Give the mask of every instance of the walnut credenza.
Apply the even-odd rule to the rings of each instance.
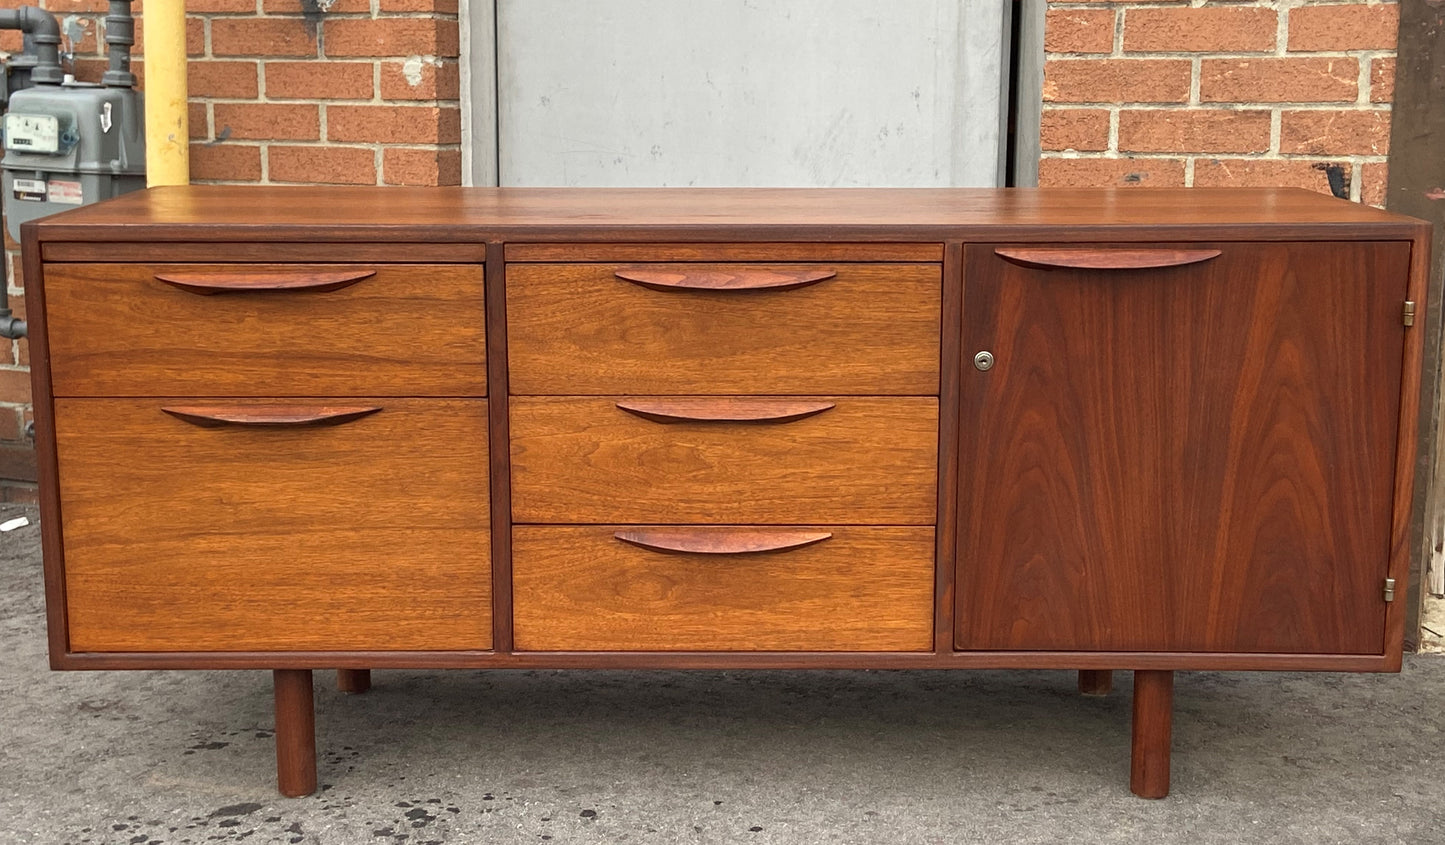
[[[1097,691],[1115,668],[1135,671],[1132,789],[1150,798],[1167,794],[1173,671],[1195,669],[1399,671],[1416,447],[1429,229],[1421,222],[1296,190],[547,190],[191,187],[154,189],[24,226],[51,660],[55,669],[244,668],[275,670],[280,790],[292,796],[315,789],[311,670],[338,667],[344,688],[363,690],[373,667],[1068,668]]]

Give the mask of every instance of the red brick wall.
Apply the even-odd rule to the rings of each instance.
[[[1330,193],[1330,170],[1347,185],[1348,198],[1379,205],[1384,199],[1397,22],[1397,5],[1379,0],[1262,0],[1222,3],[1181,0],[1080,0],[1048,4],[1040,180],[1041,185],[1138,185],[1167,186],[1292,185]]]

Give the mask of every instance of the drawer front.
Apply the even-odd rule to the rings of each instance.
[[[486,402],[479,400],[406,400],[382,398],[359,400],[277,400],[270,403],[231,400],[59,399],[55,405],[70,651],[486,650],[491,642]],[[298,417],[328,416],[317,424],[296,425]]]
[[[931,395],[938,394],[941,270],[937,264],[836,264],[829,265],[577,264],[507,265],[510,386],[518,394],[802,394],[807,393]]]
[[[514,397],[511,401],[513,519],[520,523],[700,522],[892,524],[932,525],[936,512],[938,401],[932,398],[862,398],[836,397]]]
[[[791,528],[584,526],[517,526],[513,533],[514,631],[519,651],[926,651],[932,647],[934,531],[927,527],[845,527]],[[782,547],[772,551],[728,551]]]
[[[54,391],[59,396],[358,396],[399,395],[478,396],[486,394],[483,271],[476,265],[316,265],[72,264],[45,264],[44,283]]]

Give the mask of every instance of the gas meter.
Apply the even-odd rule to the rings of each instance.
[[[128,88],[71,83],[58,86],[39,85],[12,93],[3,122],[3,197],[9,235],[18,241],[20,223],[145,187],[144,122],[140,93]]]

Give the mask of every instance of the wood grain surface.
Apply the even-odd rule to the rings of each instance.
[[[839,522],[847,524],[933,524],[936,505],[938,403],[932,398],[817,397],[837,405],[825,413],[778,424],[735,422],[657,423],[620,410],[612,397],[515,397],[511,399],[512,518],[519,523],[753,522],[758,523]]]
[[[1131,746],[1131,769],[1130,786],[1133,793],[1141,798],[1158,799],[1167,797],[1170,788],[1171,770],[1173,691],[1174,672],[1170,671],[1134,671],[1134,687],[1132,703]]]
[[[52,373],[56,396],[327,396],[400,395],[480,396],[486,392],[483,283],[481,267],[470,265],[375,265],[374,276],[338,291],[261,291],[199,297],[154,279],[157,273],[214,274],[235,272],[232,265],[49,264],[45,271]],[[356,269],[323,265],[254,265],[248,271],[257,274]]]
[[[34,230],[42,240],[241,241],[475,242],[488,241],[738,242],[987,240],[1048,241],[1329,238],[1360,239],[1411,237],[1419,221],[1296,188],[1229,189],[1069,188],[1031,189],[731,189],[401,188],[197,185],[148,189],[37,221]]]
[[[1386,606],[1380,593],[1388,554],[1403,338],[1400,312],[1410,245],[1395,243],[1215,244],[1223,255],[1203,264],[1162,270],[1094,271],[1029,270],[999,259],[990,246],[968,247],[963,357],[991,349],[997,362],[989,372],[965,369],[961,426],[958,640],[961,648],[1382,654]]]
[[[801,243],[752,242],[743,243],[510,243],[505,245],[505,257],[508,262],[554,262],[558,263],[656,261],[682,262],[753,261],[777,262],[786,261],[939,262],[943,256],[942,245],[935,243],[835,243],[814,241]]]
[[[615,278],[616,265],[520,265],[508,267],[508,308],[511,387],[515,394],[805,394],[809,393],[938,395],[941,270],[936,264],[838,265],[836,279],[799,289],[767,291],[653,291]]]
[[[514,606],[516,647],[523,651],[571,650],[742,651],[926,651],[932,642],[933,529],[924,527],[875,528],[808,526],[809,530],[833,533],[829,541],[779,552],[725,556],[653,552],[615,539],[619,526],[517,526],[513,533]]]
[[[70,647],[75,651],[433,650],[486,649],[491,643],[486,402],[478,400],[375,400],[385,410],[343,426],[315,428],[198,428],[162,413],[158,399],[61,399],[56,402]]]

